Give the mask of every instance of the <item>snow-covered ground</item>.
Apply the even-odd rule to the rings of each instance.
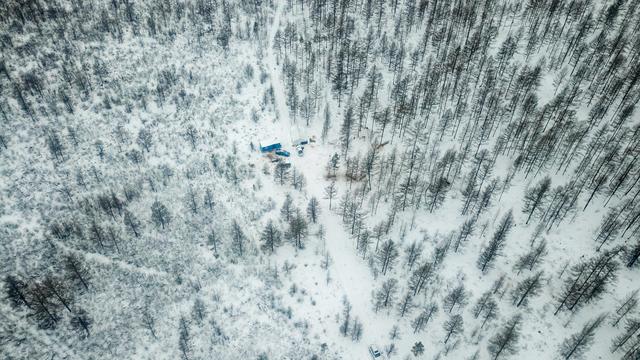
[[[0,3],[0,253],[3,299],[0,303],[0,359],[370,359],[369,346],[376,346],[388,359],[635,359],[640,323],[634,292],[640,288],[633,253],[639,251],[640,119],[634,106],[640,99],[640,45],[635,19],[640,15],[639,1],[480,2],[372,1],[255,2],[251,1],[117,1]],[[292,154],[280,161],[289,164],[286,182],[277,181],[278,167],[257,146],[272,138]],[[489,268],[482,272],[478,264],[511,210],[514,223]],[[546,251],[530,269],[517,270],[519,259],[546,241]],[[272,220],[282,239],[272,254],[264,245],[266,229]],[[496,345],[512,319],[520,319],[512,342],[496,353]],[[497,306],[496,316],[485,319],[486,309],[474,314],[485,293]],[[397,256],[383,274],[383,243],[392,241]],[[541,271],[540,281],[521,305],[520,287]],[[422,265],[435,270],[417,291],[415,279]],[[536,190],[548,175],[550,186],[530,211]],[[416,325],[422,313],[435,304],[438,309],[422,328]],[[455,243],[471,219],[476,226],[457,250]],[[561,304],[563,291],[574,292],[575,309]],[[313,139],[299,156],[292,142],[300,138]],[[316,222],[306,211],[313,198],[320,202]],[[577,265],[594,266],[613,253],[607,265],[582,273]],[[448,308],[450,297],[462,287],[465,300]],[[451,335],[445,328],[459,315],[464,325]],[[297,221],[304,223],[300,246],[294,241]],[[407,261],[412,243],[419,247],[416,261]],[[291,220],[282,210],[289,195],[292,200]],[[389,285],[389,307],[378,300]],[[334,182],[336,193],[330,201],[326,190]],[[340,158],[335,170],[327,169],[333,157]],[[589,329],[599,314],[607,319]],[[403,299],[412,301],[401,317]],[[348,327],[344,328],[346,307],[350,307]]]

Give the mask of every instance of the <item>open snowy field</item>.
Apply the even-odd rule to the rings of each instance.
[[[0,7],[0,359],[524,359],[640,359],[640,110],[640,0],[465,1],[415,0],[258,1],[184,0],[7,0]]]

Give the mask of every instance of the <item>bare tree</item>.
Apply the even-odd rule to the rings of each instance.
[[[637,337],[640,332],[640,319],[636,318],[632,318],[626,321],[624,333],[619,335],[614,338],[612,343],[611,350],[612,353],[622,348],[624,349],[625,345],[627,345],[629,341],[635,337]]]
[[[90,336],[90,328],[93,322],[93,321],[89,316],[86,311],[82,309],[78,309],[71,318],[70,321],[71,328],[76,331],[81,339],[84,339]]]
[[[579,358],[587,351],[592,343],[595,336],[595,333],[599,326],[604,322],[606,315],[601,315],[587,322],[580,331],[565,339],[560,348],[560,355],[566,360],[573,358]]]
[[[388,270],[392,269],[399,255],[398,251],[395,244],[392,240],[386,240],[382,245],[379,252],[376,254],[376,258],[380,267],[380,271],[384,276]]]
[[[317,222],[320,212],[319,203],[316,197],[312,197],[309,202],[307,208],[307,215],[311,221],[315,224]]]
[[[477,219],[476,217],[470,217],[464,222],[453,244],[454,248],[454,252],[458,252],[459,249],[473,233],[474,232]]]
[[[305,248],[304,247],[303,241],[308,234],[308,225],[304,217],[300,213],[296,208],[295,215],[291,216],[289,223],[289,227],[286,234],[289,239],[295,244],[296,248],[301,249]]]
[[[484,326],[488,322],[492,321],[493,320],[497,317],[498,313],[498,308],[497,304],[494,299],[489,299],[486,304],[484,308],[484,310],[483,321],[481,325],[481,329],[485,327]]]
[[[623,320],[629,313],[634,311],[637,307],[639,303],[637,296],[640,290],[637,289],[630,294],[623,300],[621,304],[616,310],[612,324],[613,326],[617,326],[621,320]]]
[[[464,285],[461,284],[453,289],[445,296],[444,301],[444,306],[450,314],[456,305],[460,308],[464,307],[467,302],[467,294],[464,288]]]
[[[522,305],[526,306],[528,302],[531,297],[537,295],[542,287],[542,281],[543,271],[540,271],[535,274],[525,279],[518,284],[512,293],[512,299],[514,304],[518,307]]]
[[[404,317],[406,315],[410,314],[415,307],[415,306],[413,302],[413,296],[411,292],[407,292],[401,299],[398,305],[398,314],[400,317]]]
[[[201,298],[197,297],[194,301],[192,309],[192,317],[198,325],[202,325],[203,322],[207,315],[207,311],[204,303]]]
[[[638,262],[638,258],[640,258],[640,240],[639,240],[634,244],[630,245],[629,247],[625,249],[625,254],[624,252],[626,266],[630,268],[635,266]]]
[[[326,188],[325,186],[325,199],[329,199],[329,208],[331,211],[332,201],[335,197],[337,194],[336,184],[333,180]]]
[[[409,280],[409,285],[414,294],[414,296],[420,293],[425,287],[434,275],[435,269],[435,264],[431,262],[426,261],[414,271],[412,275]]]
[[[261,248],[266,251],[274,252],[276,247],[280,245],[281,241],[281,236],[280,232],[276,227],[274,223],[270,220],[267,224],[261,235],[261,239],[263,243]]]
[[[398,281],[392,278],[384,282],[381,287],[374,295],[374,307],[376,312],[380,309],[390,307],[393,303],[395,299],[396,294],[398,290]]]
[[[189,326],[185,318],[181,316],[179,324],[179,341],[178,343],[182,359],[187,360],[190,358],[192,347]]]
[[[160,226],[164,230],[167,225],[171,222],[171,216],[166,206],[158,201],[155,201],[151,207],[152,214],[151,215],[152,221],[158,226]]]
[[[58,312],[59,304],[54,300],[55,295],[50,290],[47,286],[41,283],[35,282],[29,286],[28,298],[30,305],[30,316],[37,322],[39,327],[43,329],[55,329],[60,319],[60,316]]]
[[[531,248],[528,252],[519,257],[516,261],[514,267],[517,271],[518,276],[523,270],[532,270],[541,262],[548,252],[547,253],[546,245],[547,243],[545,239],[542,239],[536,246]]]
[[[231,231],[231,246],[233,251],[236,255],[241,257],[244,255],[245,249],[246,236],[242,230],[242,229],[238,223],[237,220],[233,220]]]
[[[281,208],[280,213],[283,218],[286,222],[289,222],[294,212],[293,200],[290,194],[286,193],[285,199]]]
[[[436,303],[429,303],[421,312],[412,322],[412,326],[414,330],[414,334],[423,331],[432,317],[438,312],[438,307]]]
[[[144,310],[143,308],[142,315],[142,322],[145,327],[149,330],[154,339],[157,338],[155,331],[155,319],[149,310],[149,306],[146,306]]]
[[[492,267],[496,257],[501,255],[506,242],[506,238],[508,234],[513,226],[513,218],[512,213],[510,210],[502,219],[489,243],[482,251],[477,263],[479,269],[483,272]]]
[[[347,336],[351,327],[351,314],[352,306],[346,297],[345,295],[343,299],[342,324],[341,322],[340,328],[340,332],[343,336]]]
[[[219,237],[215,230],[211,230],[211,231],[208,236],[208,245],[212,247],[214,252],[215,257],[219,256],[218,255],[218,247],[220,246],[220,242],[221,242]]]
[[[7,275],[4,280],[5,290],[7,298],[10,302],[13,307],[19,307],[23,306],[30,307],[30,303],[27,299],[27,284],[23,281],[16,277],[11,275]]]
[[[490,339],[488,348],[493,360],[497,360],[501,355],[505,354],[514,355],[517,351],[517,345],[520,335],[520,328],[522,319],[520,315],[518,314],[513,317]]]
[[[124,213],[123,221],[127,230],[136,237],[140,237],[142,229],[142,224],[136,216],[128,210],[126,209],[125,208]]]
[[[351,337],[352,341],[358,342],[361,339],[363,331],[363,325],[361,321],[360,321],[358,317],[354,317],[353,323],[351,327]]]
[[[150,152],[150,150],[153,144],[153,141],[152,136],[150,131],[144,128],[143,128],[138,132],[138,136],[137,141],[138,145],[142,147],[145,151]]]
[[[274,178],[277,183],[282,186],[283,185],[289,180],[290,174],[290,164],[282,163],[284,162],[280,162],[276,164],[274,171]]]
[[[551,184],[551,180],[549,177],[545,177],[535,186],[527,190],[526,195],[525,193],[523,212],[528,214],[526,223],[527,225],[535,212],[540,210],[543,205],[545,200]]]
[[[198,132],[193,125],[190,124],[185,131],[184,135],[187,140],[191,145],[193,150],[195,150],[197,144],[198,136]]]
[[[412,271],[413,266],[417,262],[421,255],[423,247],[422,243],[419,243],[415,241],[405,248],[405,262],[407,266],[409,271]]]
[[[571,269],[570,275],[566,278],[564,286],[558,297],[559,304],[554,313],[554,315],[564,308],[568,310],[573,310],[583,306],[591,301],[600,297],[606,291],[606,287],[616,279],[617,272],[619,268],[619,264],[615,260],[620,252],[620,248],[606,251],[595,257],[574,265]]]
[[[463,319],[461,315],[457,314],[450,316],[448,320],[444,323],[443,327],[446,333],[444,341],[445,345],[449,341],[452,336],[455,336],[463,331]]]
[[[88,269],[85,263],[80,258],[73,254],[70,254],[64,257],[64,264],[66,272],[66,276],[70,281],[75,281],[83,286],[85,290],[89,290],[88,282],[90,278]]]

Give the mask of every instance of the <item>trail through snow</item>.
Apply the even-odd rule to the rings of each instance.
[[[281,73],[277,59],[273,49],[275,38],[280,25],[280,20],[283,6],[283,2],[277,2],[277,6],[274,15],[271,27],[268,33],[269,39],[265,58],[266,66],[269,72],[274,93],[276,115],[280,121],[280,129],[274,135],[282,141],[285,141],[284,146],[290,145],[292,141],[300,135],[299,131],[295,132],[289,116],[288,107],[286,103],[286,97],[281,76]],[[295,130],[299,130],[296,125]]]
[[[330,320],[325,336],[329,335],[330,339],[343,343],[342,349],[331,349],[340,352],[343,357],[355,359],[368,356],[367,347],[371,342],[382,346],[393,323],[373,312],[371,301],[372,281],[362,281],[362,279],[371,279],[372,275],[366,264],[354,251],[355,243],[342,227],[339,217],[328,210],[328,199],[323,204],[323,212],[319,222],[325,224],[326,240],[326,248],[332,259],[329,271],[332,279],[329,285],[322,284],[316,288],[319,297],[324,306],[317,306],[318,318],[331,319],[342,310],[341,300],[345,295],[353,307],[352,316],[362,319],[366,326],[363,333],[363,337],[359,344],[354,344],[347,337],[341,340],[338,334],[338,325]],[[301,132],[298,123],[294,123],[290,118],[281,73],[273,47],[275,37],[280,24],[284,3],[278,1],[269,33],[268,48],[264,59],[271,78],[274,92],[276,110],[280,121],[273,124],[281,129],[274,129],[272,134],[287,142],[282,145],[288,147],[294,139],[301,137]],[[292,154],[291,162],[307,176],[309,195],[322,199],[324,187],[326,183],[323,172],[325,160],[323,154],[331,154],[329,145],[309,145],[304,157],[299,158]],[[303,286],[311,287],[314,280],[311,276],[302,275]],[[324,324],[312,324],[317,334]]]

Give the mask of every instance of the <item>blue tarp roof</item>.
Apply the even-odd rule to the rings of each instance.
[[[278,149],[279,149],[282,147],[280,143],[278,142],[274,142],[276,143],[269,143],[266,145],[260,144],[260,148],[262,152],[272,151]]]

